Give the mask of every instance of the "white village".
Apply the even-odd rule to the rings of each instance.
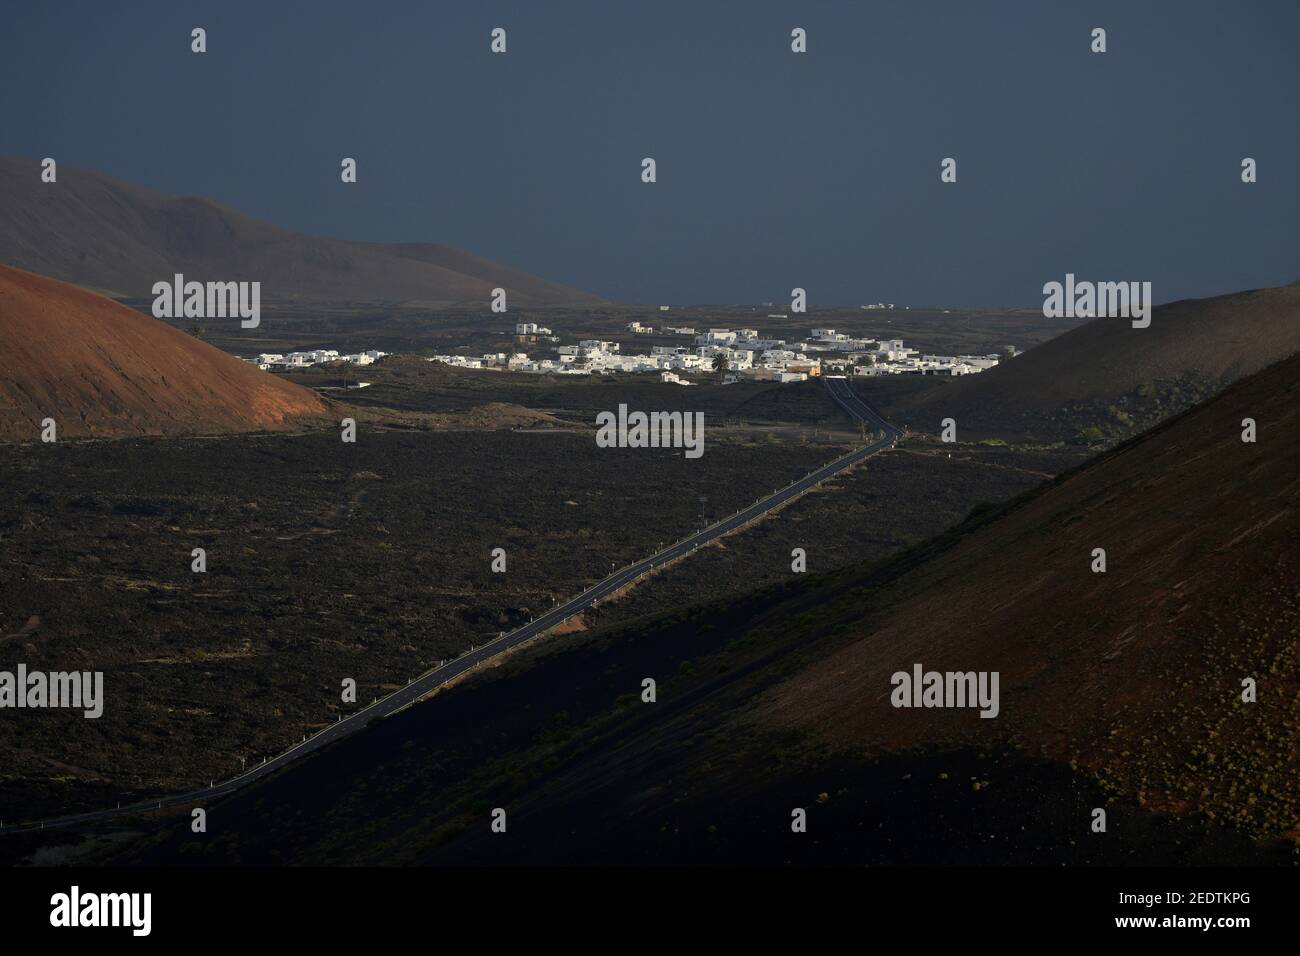
[[[590,375],[658,373],[662,382],[684,386],[695,385],[682,373],[719,374],[722,385],[740,382],[801,382],[827,371],[858,376],[918,375],[957,376],[979,373],[1016,354],[1014,346],[999,354],[973,355],[922,354],[899,339],[858,338],[829,328],[814,328],[806,339],[795,342],[765,337],[755,328],[712,328],[698,333],[691,327],[665,326],[658,330],[634,320],[624,328],[629,334],[689,337],[690,344],[651,346],[649,352],[624,352],[620,342],[592,338],[565,345],[551,329],[527,322],[516,323],[513,334],[519,344],[544,345],[545,356],[519,351],[489,353],[479,355],[437,354],[426,360],[458,368],[552,375]],[[265,371],[285,371],[338,362],[361,366],[370,365],[391,353],[371,349],[345,355],[335,349],[317,349],[284,354],[264,353],[248,360]],[[366,387],[360,381],[349,387]]]
[[[951,355],[921,354],[898,339],[856,338],[829,328],[814,329],[806,340],[795,342],[763,337],[757,329],[712,328],[699,333],[691,327],[665,326],[658,330],[634,320],[624,330],[637,336],[654,334],[691,338],[690,344],[651,346],[649,352],[624,352],[620,343],[601,339],[588,339],[547,349],[554,357],[531,356],[524,351],[491,353],[478,356],[441,354],[427,360],[455,367],[539,374],[576,375],[659,372],[662,382],[688,386],[694,384],[679,373],[721,373],[723,384],[738,382],[797,382],[821,375],[824,370],[849,371],[858,376],[895,375],[962,375],[978,373],[1015,354],[1014,347],[999,355]],[[518,323],[515,328],[516,338],[558,342],[560,337],[531,323]]]

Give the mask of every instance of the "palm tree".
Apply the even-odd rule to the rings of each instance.
[[[723,378],[729,366],[729,358],[724,354],[720,353],[714,356],[712,366],[713,370],[720,373],[720,380]]]

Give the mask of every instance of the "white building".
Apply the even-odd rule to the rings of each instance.
[[[726,329],[710,329],[706,333],[695,338],[695,344],[701,346],[709,345],[718,346],[726,346],[735,345],[737,338],[737,333]]]
[[[753,381],[787,383],[805,381],[808,377],[806,373],[798,372],[788,372],[784,370],[760,367],[741,371],[736,375],[740,381]]]
[[[691,386],[696,384],[682,379],[672,371],[664,371],[659,374],[661,382],[687,386]]]

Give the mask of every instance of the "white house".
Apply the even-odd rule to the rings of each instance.
[[[684,380],[674,373],[670,371],[664,371],[659,374],[661,382],[687,386],[695,385],[694,383]]]
[[[735,344],[737,337],[737,333],[726,329],[711,329],[706,333],[696,337],[695,344],[702,346],[710,345],[717,346],[727,346]]]

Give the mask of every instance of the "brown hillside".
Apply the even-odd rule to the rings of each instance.
[[[325,414],[327,406],[315,393],[266,373],[165,324],[82,288],[0,265],[0,440],[38,440],[43,418],[55,419],[59,437],[199,434],[284,428],[303,418]]]
[[[261,281],[263,304],[303,300],[407,302],[429,305],[472,304],[487,306],[493,287],[506,288],[512,307],[598,303],[599,297],[548,282],[443,245],[413,243],[367,243],[308,236],[272,225],[203,199],[165,195],[86,170],[60,165],[57,184],[41,183],[38,162],[0,156],[0,262],[131,299],[150,298],[153,284],[179,273],[200,281]]]
[[[979,743],[1008,742],[1094,771],[1106,785],[1158,809],[1200,810],[1259,835],[1300,834],[1300,688],[1296,668],[1300,623],[1300,355],[1237,383],[1220,396],[1082,468],[961,538],[957,544],[899,580],[883,596],[895,606],[872,624],[856,624],[861,637],[772,693],[760,707],[765,724],[805,729],[829,744],[871,753],[951,739]],[[971,711],[893,708],[889,700],[892,674],[920,663],[927,669],[1000,671],[1001,716],[982,720]],[[1241,421],[1248,416],[1258,421],[1258,443],[1243,443]],[[826,618],[843,620],[852,595],[826,605]],[[1106,548],[1108,572],[1091,573],[1091,551]],[[1258,703],[1242,703],[1242,679],[1258,681]],[[1276,303],[1276,292],[1254,294]]]
[[[1300,350],[1300,286],[1293,285],[1196,300],[1185,300],[1155,307],[1150,327],[1136,330],[1126,318],[1099,318],[1060,335],[987,372],[938,384],[920,393],[882,401],[891,415],[922,432],[937,432],[944,417],[956,418],[959,440],[993,435],[1051,440],[1068,439],[1092,424],[1109,433],[1121,426],[1115,411],[1128,411],[1142,423],[1146,411],[1177,412],[1230,383]]]

